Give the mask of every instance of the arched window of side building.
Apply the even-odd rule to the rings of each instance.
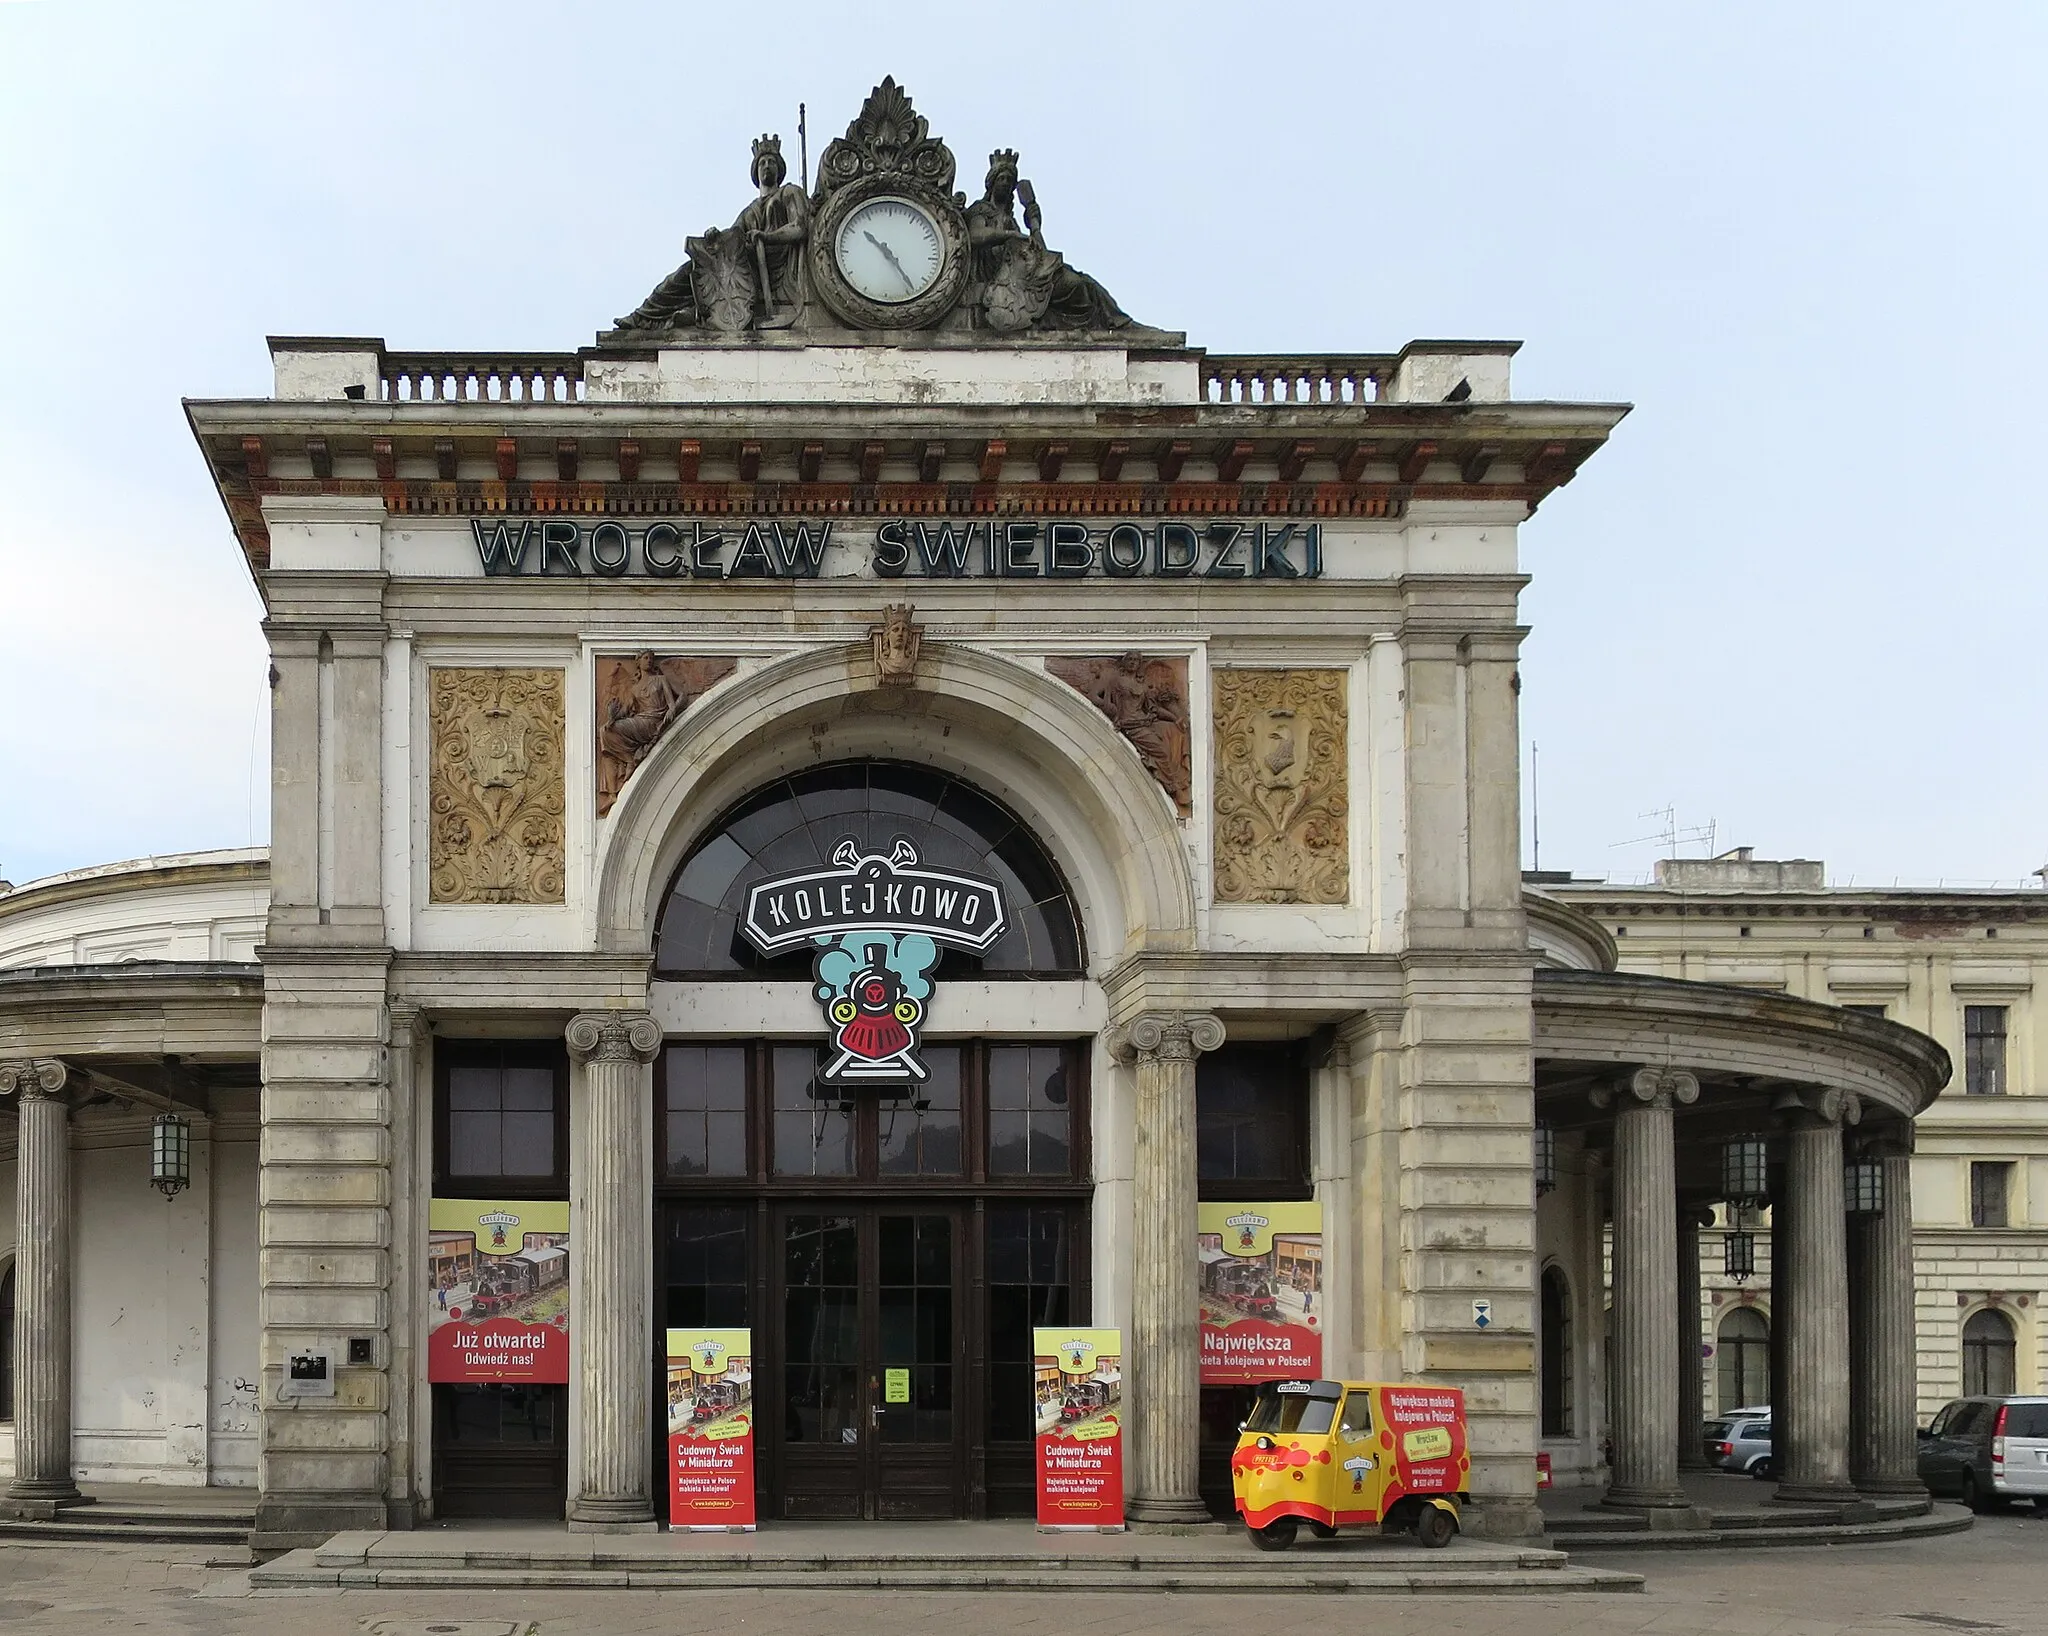
[[[1765,1405],[1769,1395],[1769,1323],[1762,1314],[1750,1307],[1737,1306],[1722,1319],[1717,1336],[1717,1406],[1723,1414],[1738,1408]]]
[[[13,1398],[13,1349],[15,1282],[15,1270],[11,1261],[0,1274],[0,1424],[14,1420]]]
[[[2004,1396],[2015,1392],[2016,1368],[2016,1334],[2011,1320],[2004,1313],[1988,1308],[1974,1313],[1965,1323],[1962,1336],[1962,1383],[1964,1396]]]
[[[1572,1324],[1569,1286],[1561,1270],[1552,1265],[1543,1271],[1540,1287],[1541,1434],[1546,1437],[1570,1437],[1573,1431]]]

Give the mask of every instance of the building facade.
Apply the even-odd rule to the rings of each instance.
[[[1202,1383],[1203,1203],[1316,1204],[1321,1241],[1292,1248],[1276,1303],[1315,1320],[1326,1372],[1462,1386],[1471,1418],[1470,1527],[1507,1538],[1539,1532],[1540,1301],[1572,1320],[1560,1445],[1587,1478],[1611,1429],[1616,1504],[1675,1506],[1683,1419],[1676,1262],[1694,1138],[1767,1121],[1779,1147],[1817,1351],[1787,1485],[1808,1498],[1911,1483],[1908,1183],[1851,1278],[1841,1197],[1845,1129],[1903,1147],[1948,1074],[1942,1051],[1909,1028],[1797,1001],[1616,973],[1613,938],[1565,904],[1525,897],[1518,871],[1518,526],[1605,441],[1623,408],[1513,399],[1510,343],[1415,343],[1390,356],[1220,358],[1140,323],[1044,242],[1036,197],[1002,149],[970,205],[950,150],[886,81],[799,186],[769,137],[753,153],[754,199],[592,346],[574,354],[396,354],[375,340],[274,338],[272,398],[188,405],[193,431],[264,601],[272,669],[272,840],[266,859],[172,859],[25,886],[0,902],[0,1056],[12,1127],[14,1505],[56,1507],[97,1476],[97,1417],[130,1425],[128,1474],[257,1484],[260,1545],[483,1511],[631,1530],[662,1514],[663,1328],[750,1326],[765,1518],[1027,1514],[1034,1320],[1122,1330],[1130,1516],[1163,1525],[1207,1517],[1244,1392]],[[565,1225],[529,1248],[566,1251],[567,1380],[506,1386],[438,1379],[432,1357],[449,1305],[540,1296],[476,1281],[477,1233],[511,1201]],[[152,1339],[125,1384],[91,1315],[119,1254],[180,1323],[205,1321],[207,1362]],[[137,1145],[164,1113],[191,1124],[215,1259],[157,1270],[202,1187],[151,1200]],[[1618,1228],[1614,1403],[1602,1402],[1599,1248],[1611,1201]],[[139,1377],[188,1368],[205,1455]],[[1866,1385],[1853,1418],[1831,1387],[1852,1369]],[[82,1156],[102,1142],[127,1154],[118,1178]]]
[[[1919,1356],[1917,1411],[1922,1424],[1956,1394],[2048,1390],[2048,1343],[2038,1316],[2048,1285],[2048,1045],[2036,1020],[2034,980],[2048,954],[2048,894],[2038,889],[1829,887],[1821,862],[1756,859],[1746,847],[1717,858],[1663,861],[1648,886],[1543,879],[1538,889],[1582,910],[1614,938],[1620,970],[1790,996],[1902,1022],[1940,1042],[1957,1065],[1957,1083],[1916,1123],[1913,1174]],[[1720,1247],[1727,1212],[1708,1236],[1705,1344],[1710,1349],[1708,1403],[1723,1409],[1767,1401],[1755,1395],[1758,1347],[1769,1345],[1768,1209],[1757,1214],[1759,1275],[1728,1277]]]

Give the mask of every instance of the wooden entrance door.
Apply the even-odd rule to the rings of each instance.
[[[954,1205],[845,1205],[784,1207],[775,1213],[772,1298],[778,1321],[772,1403],[758,1407],[779,1414],[779,1508],[785,1518],[928,1519],[965,1515],[964,1262],[961,1214]]]

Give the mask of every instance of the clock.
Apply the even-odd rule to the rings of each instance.
[[[970,274],[971,261],[964,208],[959,200],[917,177],[898,171],[858,176],[830,187],[814,206],[806,248],[811,287],[833,314],[856,329],[905,331],[929,328],[943,321],[957,307]]]
[[[867,200],[848,213],[838,227],[833,246],[834,263],[850,288],[868,300],[894,307],[918,299],[937,283],[947,260],[946,240],[932,214],[908,198],[884,196]]]

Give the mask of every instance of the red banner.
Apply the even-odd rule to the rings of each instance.
[[[1124,1526],[1121,1456],[1121,1343],[1119,1331],[1092,1329],[1066,1330],[1035,1330],[1038,1471],[1037,1519],[1040,1529],[1120,1529]]]
[[[569,1381],[568,1276],[569,1205],[564,1201],[490,1201],[434,1199],[430,1204],[428,1274],[428,1371],[435,1383],[521,1382],[559,1384]]]
[[[1388,1423],[1381,1433],[1381,1442],[1392,1454],[1397,1482],[1409,1493],[1457,1493],[1465,1488],[1469,1467],[1463,1393],[1459,1389],[1429,1386],[1386,1386],[1380,1394]]]
[[[669,1511],[672,1528],[695,1530],[753,1529],[756,1524],[751,1349],[749,1329],[667,1330]]]
[[[1198,1258],[1200,1269],[1200,1379],[1203,1385],[1242,1385],[1277,1379],[1318,1378],[1322,1372],[1322,1242],[1320,1205],[1308,1200],[1258,1204],[1202,1203],[1198,1208]]]

